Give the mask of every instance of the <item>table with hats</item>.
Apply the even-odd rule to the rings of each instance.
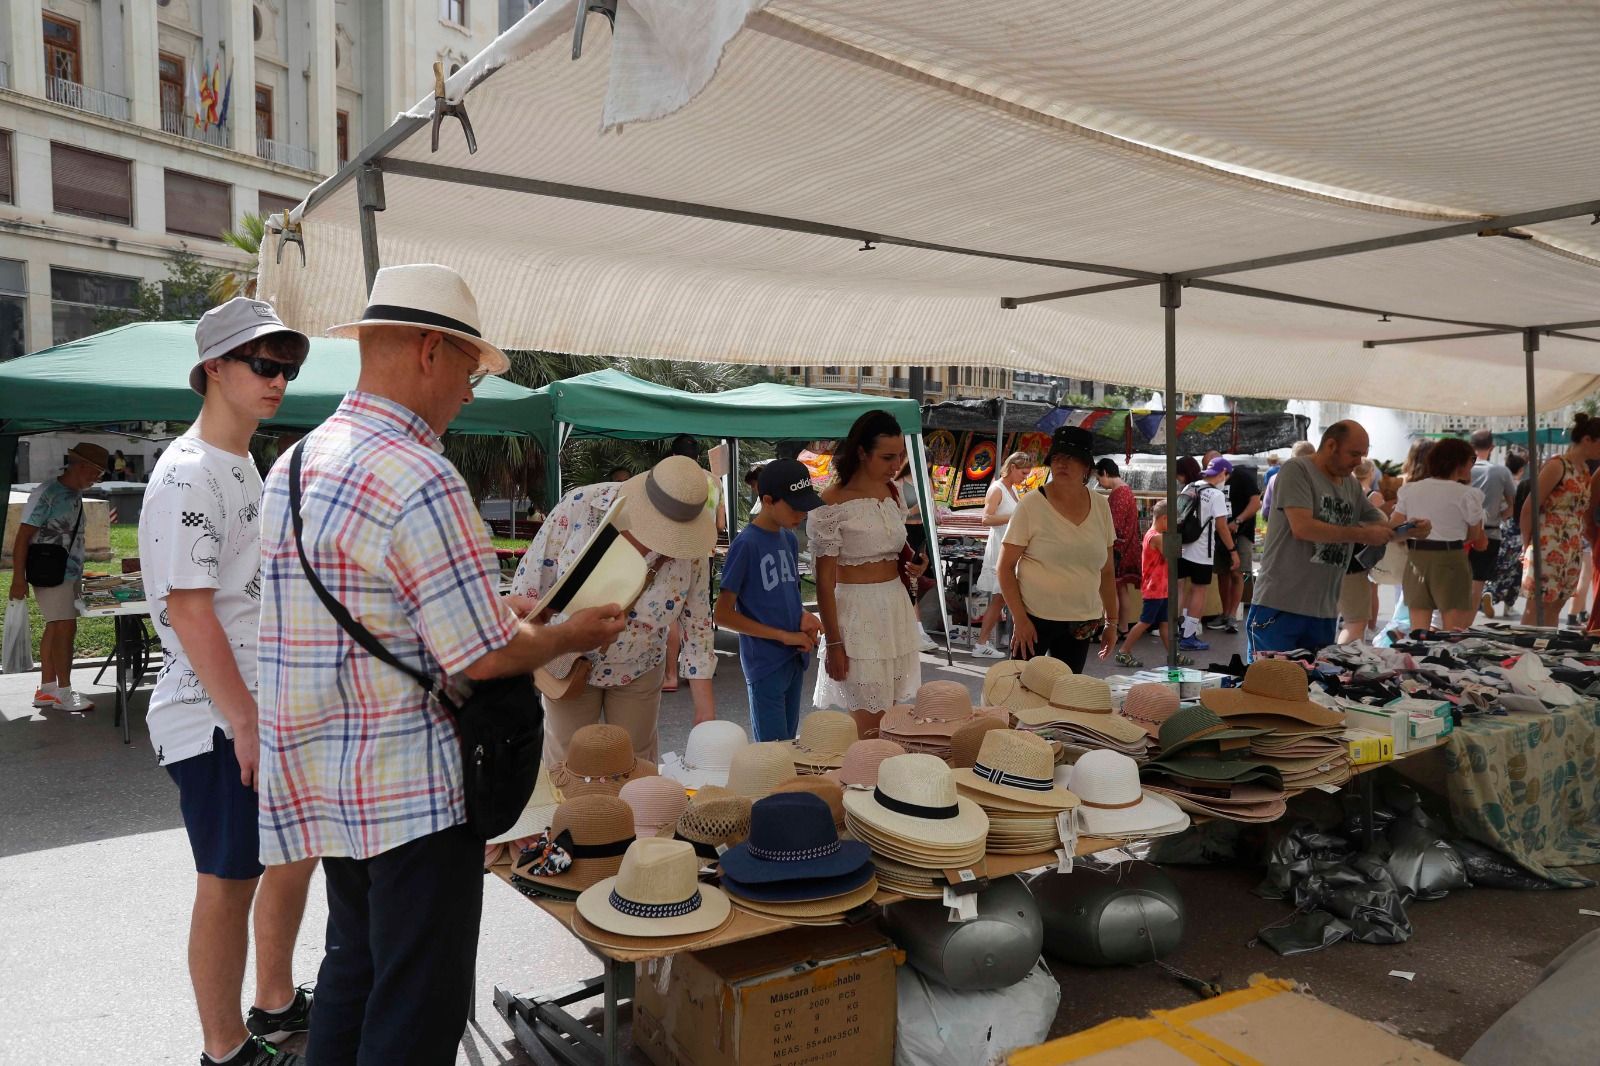
[[[1284,817],[1289,799],[1310,789],[1336,790],[1391,762],[1356,764],[1340,702],[1392,693],[1371,679],[1402,676],[1311,656],[1266,658],[1185,700],[1179,684],[1145,681],[1120,689],[1043,656],[997,663],[987,672],[978,706],[962,683],[933,680],[920,686],[913,704],[880,711],[818,709],[804,716],[793,742],[751,743],[741,725],[721,719],[695,726],[681,753],[666,753],[659,767],[636,759],[626,732],[605,724],[579,729],[563,763],[551,767],[540,827],[493,863],[491,870],[567,927],[602,960],[602,976],[549,994],[528,996],[497,987],[495,1002],[525,1045],[538,1044],[572,1062],[620,1062],[619,1003],[633,996],[635,963],[697,953],[806,926],[859,925],[894,913],[905,901],[937,900],[924,923],[972,921],[982,892],[1015,874],[1055,878],[1079,857],[1139,853],[1141,844],[1213,820],[1264,824]],[[1445,742],[1401,752],[1399,759],[1444,750],[1451,767],[1451,791],[1482,786],[1471,776],[1483,742],[1503,727],[1468,720]],[[603,995],[605,1020],[596,1032],[574,1017],[568,1006]],[[1569,712],[1595,723],[1593,700]]]

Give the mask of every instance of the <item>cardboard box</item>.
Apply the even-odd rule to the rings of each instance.
[[[694,953],[639,964],[634,1002],[633,1042],[658,1066],[887,1066],[893,1061],[896,1031],[896,966],[900,958],[892,943],[873,927],[822,927],[797,929]]]
[[[1442,736],[1449,736],[1453,729],[1453,719],[1450,703],[1440,700],[1429,700],[1408,696],[1401,696],[1384,705],[1391,710],[1404,710],[1408,713],[1438,720],[1439,725],[1435,727],[1426,727],[1421,731],[1413,730],[1413,736],[1421,737]]]
[[[1380,1026],[1345,1013],[1305,993],[1293,982],[1256,975],[1248,988],[1169,1011],[1157,1011],[1145,1019],[1124,1018],[1029,1049],[1011,1053],[1008,1066],[1064,1066],[1071,1063],[1098,1066],[1144,1066],[1148,1064],[1255,1063],[1261,1066],[1352,1066],[1357,1063],[1390,1066],[1446,1066],[1455,1061]]]
[[[1389,761],[1395,757],[1392,736],[1348,727],[1344,734],[1353,766]]]

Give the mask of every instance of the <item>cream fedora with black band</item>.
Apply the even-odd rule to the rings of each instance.
[[[451,268],[436,264],[408,264],[381,268],[376,274],[367,306],[359,320],[331,327],[326,333],[333,337],[358,337],[360,328],[368,326],[408,326],[427,331],[436,331],[464,342],[478,353],[480,371],[493,375],[503,374],[509,367],[509,359],[503,351],[483,338],[477,303],[464,279]]]

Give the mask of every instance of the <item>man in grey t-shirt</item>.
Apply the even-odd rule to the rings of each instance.
[[[1335,642],[1340,587],[1356,545],[1386,545],[1392,537],[1389,522],[1368,500],[1352,474],[1369,449],[1368,433],[1355,421],[1341,421],[1326,429],[1316,453],[1288,461],[1274,480],[1271,512],[1252,604],[1246,624],[1250,656],[1263,651],[1316,650]],[[1421,521],[1412,535],[1424,538],[1431,527]]]
[[[1479,429],[1473,433],[1470,439],[1477,458],[1471,473],[1471,484],[1483,494],[1485,518],[1484,530],[1489,539],[1488,547],[1482,551],[1472,550],[1469,555],[1472,571],[1472,604],[1483,606],[1485,613],[1492,613],[1492,603],[1483,604],[1484,585],[1496,575],[1501,547],[1501,524],[1515,513],[1516,482],[1507,467],[1488,461],[1494,447],[1494,435],[1489,429]]]

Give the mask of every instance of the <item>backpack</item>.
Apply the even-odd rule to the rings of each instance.
[[[1204,531],[1204,526],[1201,518],[1200,491],[1190,491],[1196,483],[1192,483],[1181,490],[1178,506],[1177,529],[1184,545],[1192,544],[1200,539]]]

